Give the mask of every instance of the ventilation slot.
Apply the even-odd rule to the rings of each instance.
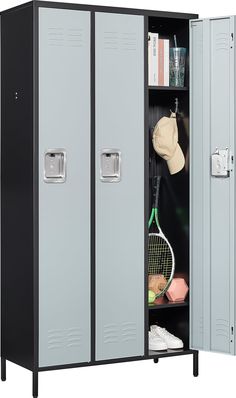
[[[216,35],[215,42],[215,47],[217,51],[220,50],[228,50],[229,48],[229,35],[226,33],[220,33]]]
[[[118,326],[115,324],[108,324],[104,326],[104,344],[115,343],[116,343],[119,341],[119,337]]]
[[[48,348],[49,350],[54,349],[59,349],[73,347],[77,347],[81,345],[81,340],[82,334],[80,328],[71,328],[69,329],[63,330],[57,329],[49,330],[48,333]]]
[[[117,50],[118,48],[119,40],[118,36],[118,32],[114,31],[106,31],[108,32],[104,32],[104,49],[107,50]]]
[[[104,344],[108,344],[123,343],[131,341],[136,340],[137,336],[137,328],[135,323],[125,322],[120,325],[116,324],[108,324],[104,326]]]
[[[121,49],[127,51],[135,51],[137,48],[137,41],[136,34],[134,33],[122,33],[121,38]]]
[[[124,342],[133,341],[131,340],[136,340],[137,334],[136,324],[134,323],[123,323],[122,328],[121,336],[121,340]]]
[[[73,47],[82,47],[83,45],[83,29],[71,28],[72,29],[68,29],[67,36],[67,42],[68,46]]]
[[[136,33],[128,32],[124,32],[119,34],[117,31],[108,31],[104,32],[104,49],[107,50],[112,50],[131,51],[135,51],[137,48],[137,38]]]
[[[48,40],[49,46],[54,46],[59,47],[57,46],[76,47],[82,47],[84,44],[84,29],[72,28],[67,29],[55,27],[49,27],[48,30]]]
[[[221,319],[216,319],[215,324],[215,332],[217,337],[223,337],[227,339],[228,341],[229,337],[229,322],[227,320]]]
[[[65,39],[64,28],[50,27],[48,29],[48,41],[50,46],[63,46],[64,44]]]

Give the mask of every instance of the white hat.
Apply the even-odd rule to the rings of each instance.
[[[185,163],[185,159],[181,148],[178,143],[178,129],[175,115],[173,112],[170,117],[163,117],[159,120],[154,129],[153,136],[153,146],[158,155],[167,161],[168,169],[169,167],[170,174],[174,174],[180,171],[184,167]]]

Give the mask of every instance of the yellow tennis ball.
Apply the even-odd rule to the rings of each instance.
[[[155,300],[156,296],[154,291],[150,290],[148,290],[148,303],[153,303]]]

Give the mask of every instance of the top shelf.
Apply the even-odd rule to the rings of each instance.
[[[149,91],[150,90],[159,91],[187,91],[190,89],[187,87],[181,87],[165,86],[148,86]]]

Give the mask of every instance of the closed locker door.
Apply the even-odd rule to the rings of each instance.
[[[95,53],[95,92],[96,118],[95,122],[96,136],[96,287],[95,291],[96,309],[96,360],[103,360],[144,355],[144,18],[140,16],[102,13],[95,13],[95,34],[96,38]]]
[[[89,12],[60,9],[40,8],[39,13],[39,366],[50,366],[90,361],[90,16]]]
[[[234,45],[233,41],[234,25],[234,17],[222,18],[192,21],[191,25],[191,344],[193,348],[234,354],[234,215],[234,174],[232,160],[234,153],[234,115],[235,111],[234,102]]]

